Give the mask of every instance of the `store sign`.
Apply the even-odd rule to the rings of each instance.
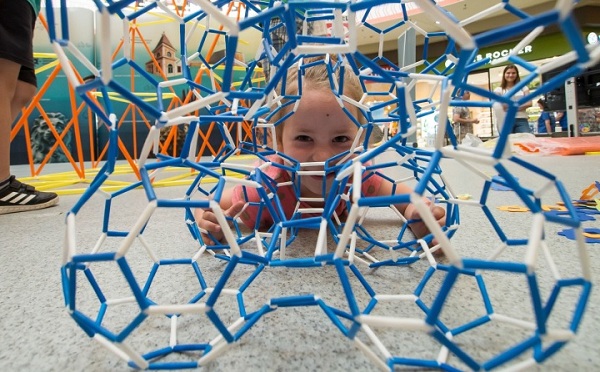
[[[482,54],[478,54],[475,59],[476,62],[486,58],[490,58],[490,63],[494,63],[495,61],[499,59],[508,57],[513,51],[513,49],[501,49],[497,50],[493,50]],[[529,54],[533,52],[533,47],[530,45],[526,45],[523,49],[519,50],[517,54],[520,55]]]
[[[349,43],[349,24],[347,15],[344,15],[340,18],[342,18],[342,28],[341,32],[343,32],[343,34],[338,36],[335,32],[334,25],[332,21],[327,21],[323,24],[325,24],[325,30],[324,34],[329,37],[335,36],[344,39],[345,43]],[[314,28],[313,31],[314,33]]]

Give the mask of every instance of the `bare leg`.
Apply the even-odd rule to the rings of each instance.
[[[0,190],[0,214],[38,210],[56,205],[59,201],[57,193],[39,191],[29,185],[20,182],[10,175],[10,135],[12,124],[23,108],[32,98],[36,91],[36,86],[18,80],[19,73],[21,68],[20,64],[4,59],[0,59],[0,182],[8,180]]]
[[[18,111],[13,114],[13,101],[15,97],[15,93],[17,88],[18,76],[20,69],[20,65],[14,62],[4,59],[0,59],[0,181],[6,180],[10,175],[10,135],[12,122]]]
[[[23,108],[28,105],[37,92],[37,86],[18,80],[17,80],[17,85],[16,89],[15,94],[11,103],[12,122],[14,122]]]

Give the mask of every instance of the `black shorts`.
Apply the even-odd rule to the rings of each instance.
[[[27,0],[0,0],[0,58],[6,59],[22,65],[18,78],[20,80],[37,86],[37,80],[35,74],[35,70],[33,55],[33,33],[37,17],[32,7]]]

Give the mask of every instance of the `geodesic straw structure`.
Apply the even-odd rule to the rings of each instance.
[[[237,353],[232,346],[270,313],[285,307],[318,307],[341,334],[351,340],[376,366],[391,370],[399,365],[451,370],[490,369],[503,365],[523,369],[545,361],[575,337],[592,287],[581,223],[562,183],[551,174],[510,153],[509,133],[519,105],[551,90],[600,60],[600,48],[585,44],[572,15],[573,1],[556,1],[556,8],[533,16],[513,6],[510,1],[499,1],[477,16],[462,22],[431,0],[393,2],[367,1],[304,2],[244,1],[149,1],[138,4],[134,1],[89,1],[98,10],[100,66],[86,59],[71,41],[65,1],[57,9],[47,0],[47,13],[51,42],[70,83],[110,133],[109,157],[103,168],[67,216],[62,270],[63,291],[68,312],[85,333],[137,369],[191,368],[204,366],[224,353]],[[277,126],[294,113],[302,94],[291,96],[281,89],[290,66],[302,71],[319,62],[330,71],[330,87],[341,105],[355,107],[365,120],[352,117],[360,132],[350,150],[319,164],[304,164],[279,152],[275,137]],[[454,99],[458,90],[469,90],[490,100],[469,102],[473,106],[508,105],[496,147],[491,151],[457,145],[445,116],[440,114],[434,150],[415,149],[406,142],[416,131],[419,117],[463,103]],[[178,63],[182,74],[172,79],[148,73],[132,53],[129,29],[139,19],[155,14],[176,23],[180,30]],[[109,96],[116,95],[139,108],[154,121],[138,160],[140,181],[113,193],[101,190],[113,177],[119,142],[119,118]],[[371,60],[357,49],[357,30],[362,27],[380,38],[399,27],[411,28],[427,40],[439,37],[449,40],[445,55],[432,62],[423,54],[412,66],[398,66],[381,55]],[[467,75],[487,60],[475,61],[478,49],[519,35],[523,40],[506,59],[530,72],[515,88],[502,97],[467,83]],[[281,211],[278,190],[287,186],[298,192],[302,176],[332,174],[336,176],[317,209],[299,205],[291,217]],[[238,185],[259,194],[261,201],[244,205],[272,215],[273,225],[247,229],[236,216],[229,216],[218,206],[224,189]],[[516,54],[549,26],[559,26],[573,50],[537,68]],[[506,230],[497,219],[491,198],[492,175],[499,175],[517,199],[529,208],[519,230]],[[383,121],[398,121],[398,133],[374,148],[370,137],[378,121],[372,113],[382,107],[366,105],[368,97],[380,95],[394,108]],[[443,157],[456,160],[481,191],[470,200],[460,200],[442,171]],[[163,198],[152,182],[173,167],[190,171],[195,179],[180,198]],[[476,251],[453,244],[453,234],[474,221],[461,221],[458,209],[474,209],[482,216],[473,232],[486,236]],[[413,193],[379,197],[361,195],[361,182],[374,173],[393,185],[403,182],[413,186]],[[159,129],[187,125],[187,137],[178,157],[159,153]],[[200,126],[215,123],[225,142],[218,154],[208,159],[198,152]],[[477,35],[470,35],[463,26],[494,12],[514,14],[514,23]],[[195,208],[212,208],[225,235],[221,242],[201,234],[194,217]],[[408,227],[420,221],[406,220],[393,204],[413,202],[432,233],[415,240]],[[554,261],[551,230],[574,227],[577,240],[562,243],[560,249],[572,250],[572,262]],[[307,281],[322,277],[309,291],[277,287],[277,274],[307,272]],[[156,100],[148,101],[115,78],[124,71],[132,71],[154,90]],[[370,23],[369,14],[384,5],[398,7],[398,22],[383,30]],[[511,97],[534,78],[562,66],[570,66],[529,95],[515,102]],[[368,222],[370,214],[388,210],[398,224],[379,237]],[[236,58],[236,53],[249,33],[263,38],[253,60],[247,63]],[[343,94],[343,70],[357,75],[365,93],[359,101]],[[412,11],[421,11],[440,23],[442,33],[428,34],[409,18]],[[164,101],[163,91],[185,88],[193,98],[176,107]],[[434,87],[428,100],[416,102],[411,98],[418,81],[430,81]],[[206,56],[209,41],[222,36],[225,42],[224,56],[216,60]],[[401,286],[383,285],[369,273],[376,268],[388,274],[386,281],[405,281],[408,268],[414,277]],[[138,210],[138,218],[125,227],[112,222],[120,209]],[[559,197],[568,212],[557,216],[541,208],[546,199]],[[446,208],[446,225],[438,226],[426,199]],[[317,239],[310,248],[294,245],[305,230],[317,230]],[[285,184],[265,174],[266,167],[277,167],[291,176]],[[486,331],[506,333],[504,345],[486,344]],[[480,313],[462,312],[460,304],[468,301],[480,303]],[[319,285],[332,287],[340,297],[331,299],[321,296]],[[235,160],[238,154],[251,155],[260,162],[248,165]],[[320,21],[332,24],[327,33],[310,33]],[[422,343],[422,352],[406,354],[406,343]],[[110,41],[114,34],[121,34],[122,49],[112,50]],[[493,288],[500,277],[515,284],[513,288]],[[348,215],[339,217],[335,206],[346,202]],[[382,83],[390,88],[373,92],[368,83]],[[199,66],[208,79],[194,77],[192,66]],[[96,198],[104,201],[103,211],[89,207]],[[513,302],[523,305],[524,311],[512,311]],[[81,83],[77,74],[96,77]],[[442,146],[447,132],[453,145]],[[509,300],[496,294],[513,291]],[[382,60],[392,68],[379,67]]]

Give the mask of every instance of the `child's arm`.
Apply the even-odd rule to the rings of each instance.
[[[414,204],[410,203],[404,203],[394,205],[407,220],[412,220],[421,219],[418,211]],[[429,229],[423,221],[410,224],[411,231],[417,238],[421,238],[430,233]],[[432,214],[440,226],[444,226],[446,218],[444,208],[434,205],[432,208]],[[378,196],[389,196],[393,194],[392,184],[389,182],[383,181],[379,189]],[[413,191],[409,186],[402,184],[397,184],[396,187],[395,194],[409,194]],[[424,202],[431,206],[432,201],[428,199],[424,198]]]
[[[439,206],[432,205],[432,201],[428,199],[424,198],[426,204],[433,207],[431,209],[433,215],[437,222],[440,226],[444,226],[446,220],[445,209]],[[429,235],[430,231],[426,224],[422,221],[410,224],[411,230],[416,237],[419,238]],[[411,203],[406,206],[405,211],[403,214],[407,220],[411,220],[420,219],[420,216],[414,204]]]
[[[195,210],[195,216],[196,222],[200,228],[205,230],[220,241],[225,237],[215,215],[210,209],[203,209],[199,208]],[[230,188],[223,191],[220,202],[220,206],[226,216],[233,217],[242,210],[244,203],[242,202],[238,202],[234,205],[232,201],[233,188]],[[202,233],[202,236],[205,242],[211,246],[213,240],[209,238],[207,234]]]

